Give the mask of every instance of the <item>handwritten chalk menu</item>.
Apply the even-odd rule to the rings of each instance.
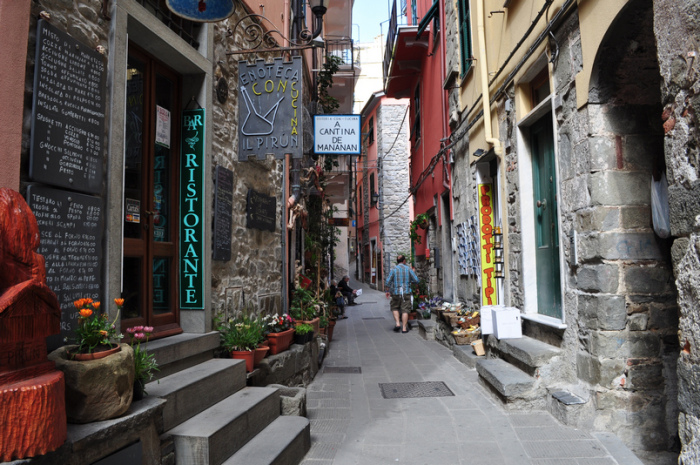
[[[214,220],[213,260],[229,261],[231,258],[231,236],[232,214],[233,190],[233,172],[220,166],[217,166],[215,176]]]
[[[78,313],[72,303],[79,298],[89,297],[99,301],[102,284],[102,237],[104,212],[101,198],[31,184],[27,190],[27,202],[36,218],[40,233],[40,245],[37,251],[45,257],[47,284],[56,294],[62,311],[60,340],[66,337],[72,342],[77,324]]]
[[[34,84],[29,175],[35,181],[88,193],[100,193],[102,189],[104,138],[106,65],[103,56],[43,20],[39,20],[38,25]]]
[[[276,227],[276,198],[259,193],[249,188],[247,196],[247,213],[246,217],[247,221],[246,227],[274,232]]]

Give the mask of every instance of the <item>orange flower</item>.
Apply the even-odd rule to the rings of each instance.
[[[86,300],[82,298],[75,301],[74,300],[74,305],[79,311],[84,305],[84,301]]]
[[[86,304],[91,304],[93,303],[93,299],[91,298],[84,298],[86,299],[82,299],[84,300]]]
[[[80,316],[83,318],[87,318],[91,316],[92,314],[93,313],[91,309],[80,309]]]
[[[97,311],[99,310],[101,304],[98,300],[98,302],[94,302],[93,305],[94,310]]]
[[[114,302],[118,307],[122,307],[124,304],[124,299],[122,298],[116,298],[115,300],[114,298]]]
[[[104,330],[100,330],[100,334],[104,337],[108,336],[108,332]]]

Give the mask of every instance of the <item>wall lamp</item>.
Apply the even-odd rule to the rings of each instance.
[[[379,197],[379,193],[375,192],[373,192],[370,197],[370,200],[372,205],[376,205],[378,203]]]
[[[309,4],[314,15],[316,19],[315,27],[312,35],[312,39],[314,39],[320,35],[322,30],[322,19],[325,14],[327,10],[327,5],[329,0],[309,0]]]
[[[477,149],[473,154],[475,157],[479,157],[483,156],[486,152],[482,149]]]

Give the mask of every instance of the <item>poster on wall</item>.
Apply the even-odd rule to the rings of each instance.
[[[182,117],[180,175],[180,248],[179,252],[180,294],[180,309],[204,309],[204,184],[205,162],[204,156],[205,124],[205,109],[184,110]]]
[[[481,260],[481,285],[482,291],[481,295],[482,305],[497,305],[498,301],[497,292],[497,282],[495,277],[493,231],[494,227],[493,200],[493,185],[490,183],[478,184],[479,229]]]
[[[251,157],[264,160],[267,154],[272,154],[278,159],[283,159],[286,154],[291,154],[293,158],[302,158],[303,123],[301,90],[302,60],[301,56],[296,56],[286,62],[281,58],[275,58],[272,64],[261,59],[250,65],[247,61],[239,61],[239,93],[241,102],[239,106],[239,161],[246,161]]]

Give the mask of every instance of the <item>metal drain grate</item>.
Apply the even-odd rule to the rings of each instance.
[[[384,317],[365,317],[361,319],[364,320],[383,320],[386,318]]]
[[[331,367],[329,366],[324,368],[324,373],[361,373],[361,367]]]
[[[454,394],[447,386],[444,382],[409,382],[407,383],[379,383],[384,399],[401,398],[437,397],[454,396]]]

